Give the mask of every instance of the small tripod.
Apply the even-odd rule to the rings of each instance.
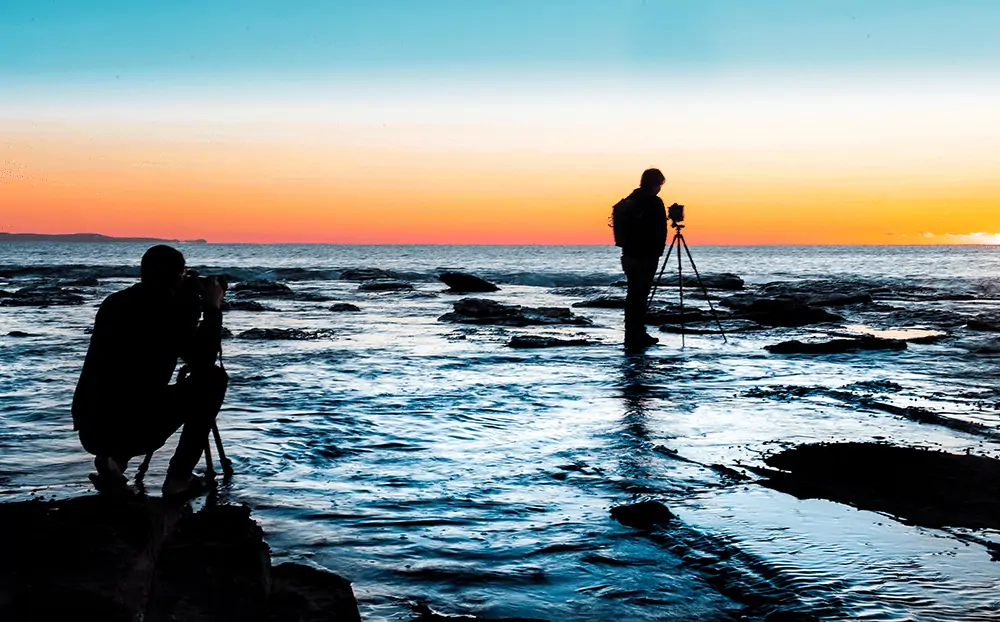
[[[685,250],[700,287],[706,298],[713,316],[725,343],[729,343],[715,310],[706,288],[703,283],[681,229],[686,226],[671,218],[671,226],[675,231],[661,268],[647,300],[647,310],[649,309],[660,283],[665,269],[675,246],[677,247],[677,262],[680,309],[679,313],[681,330],[682,348],[685,347],[684,318],[684,302],[683,273],[681,251],[681,246]]]

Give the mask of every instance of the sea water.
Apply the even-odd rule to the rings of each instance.
[[[881,441],[997,456],[996,437],[913,421],[820,391],[797,397],[782,386],[832,388],[902,406],[917,406],[950,421],[979,423],[986,432],[1000,425],[997,334],[968,330],[965,319],[997,313],[1000,296],[1000,249],[993,247],[690,247],[701,273],[738,273],[749,292],[850,290],[876,292],[876,303],[839,309],[843,323],[702,336],[653,332],[662,342],[643,356],[624,356],[620,309],[573,308],[593,325],[522,328],[455,324],[438,321],[462,295],[448,294],[436,275],[444,269],[470,272],[499,284],[500,292],[477,295],[510,304],[563,307],[604,294],[622,295],[617,249],[597,246],[380,246],[179,244],[191,267],[240,279],[267,278],[287,283],[298,296],[260,300],[270,310],[226,312],[223,358],[232,382],[218,424],[237,474],[221,491],[227,501],[248,503],[264,527],[276,561],[293,560],[332,570],[351,580],[365,620],[410,620],[416,602],[445,613],[575,620],[729,620],[781,610],[806,610],[823,619],[918,620],[988,620],[1000,618],[1000,565],[957,532],[904,525],[890,517],[822,500],[801,500],[721,473],[712,464],[739,470],[786,446],[817,441]],[[71,428],[70,403],[99,302],[135,281],[143,246],[124,244],[0,244],[0,288],[8,293],[32,284],[65,284],[86,299],[78,306],[0,306],[0,501],[88,494],[91,463]],[[814,356],[770,355],[762,346],[790,339],[818,339],[864,332],[904,336],[945,333],[942,338],[896,351]],[[610,507],[645,499],[662,501],[679,517],[669,528],[643,533],[611,519]],[[368,292],[340,277],[345,268],[389,269],[413,284],[413,291]],[[512,335],[587,338],[594,345],[522,351],[505,346]],[[258,341],[238,338],[250,328],[299,328],[313,339]],[[147,480],[155,492],[173,444],[156,453]],[[677,304],[678,289],[664,286],[656,301]],[[331,312],[335,301],[356,304],[358,313]],[[688,303],[707,309],[706,301],[687,288]],[[976,537],[1000,541],[1000,534],[978,532]]]

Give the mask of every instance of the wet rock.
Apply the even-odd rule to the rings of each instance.
[[[810,298],[805,302],[809,305],[819,307],[834,307],[873,303],[874,299],[870,293],[865,292],[854,294],[845,294],[826,297]]]
[[[234,337],[233,332],[227,327],[223,326],[220,335],[222,339],[229,339]]]
[[[975,529],[1000,529],[1000,460],[968,454],[953,454],[932,450],[875,443],[834,443],[801,445],[766,458],[767,467],[749,467],[753,471],[767,479],[762,482],[765,486],[803,498],[822,498],[898,517],[909,523],[931,528],[952,527]]]
[[[843,317],[829,312],[819,307],[814,307],[794,299],[782,298],[761,298],[751,295],[734,295],[721,300],[719,304],[739,311],[732,316],[752,320],[766,326],[795,327],[821,323],[844,321]]]
[[[449,287],[448,292],[453,293],[480,293],[498,291],[500,288],[494,284],[479,277],[466,273],[450,271],[439,273],[438,278]]]
[[[626,300],[624,296],[604,295],[578,302],[572,304],[572,307],[585,308],[624,309]]]
[[[92,287],[100,285],[100,280],[95,276],[90,275],[77,278],[58,281],[58,286],[71,287]]]
[[[77,291],[66,289],[56,286],[30,286],[22,288],[14,292],[6,292],[7,295],[0,297],[0,306],[36,306],[40,307],[51,306],[67,306],[83,304],[85,299]]]
[[[290,295],[293,293],[290,287],[286,284],[275,281],[264,279],[256,279],[252,280],[241,281],[232,286],[232,290],[236,295],[247,298],[254,297],[281,297]]]
[[[875,350],[903,350],[907,348],[906,342],[902,340],[884,339],[866,336],[855,339],[835,339],[830,341],[806,343],[796,340],[787,341],[776,344],[765,346],[764,349],[775,354],[828,354]]]
[[[12,337],[28,337],[32,335],[23,331],[15,330],[7,333],[7,336]]]
[[[721,331],[710,316],[704,320],[707,324],[703,323],[701,327],[694,327],[686,323],[684,325],[676,324],[663,324],[658,327],[659,331],[667,333],[679,334],[704,335],[725,334],[763,330],[767,329],[756,322],[749,320],[735,320],[724,317],[719,318],[722,326]]]
[[[611,509],[611,516],[620,523],[624,525],[641,529],[651,529],[659,525],[665,524],[677,517],[664,505],[656,501],[645,501],[636,504],[617,506]]]
[[[454,311],[440,316],[439,321],[458,323],[516,326],[559,324],[588,325],[592,323],[589,319],[574,315],[568,308],[543,307],[535,308],[504,304],[491,300],[475,298],[464,298],[454,303]]]
[[[701,284],[695,274],[685,274],[683,277],[683,284],[685,288],[699,288],[703,285],[706,289],[723,290],[740,290],[744,288],[744,282],[742,278],[737,275],[730,273],[706,273],[701,275]],[[676,272],[672,274],[664,273],[660,282],[662,286],[677,286],[678,282]]]
[[[341,272],[340,276],[340,280],[357,281],[380,280],[401,280],[402,276],[398,273],[393,271],[374,268],[358,268],[354,269],[348,269]]]
[[[268,307],[257,301],[251,300],[223,300],[221,307],[221,311],[232,311],[236,310],[241,311],[270,311],[274,309]]]
[[[360,312],[361,308],[353,304],[347,303],[337,303],[330,306],[328,310],[332,312]]]
[[[990,332],[1000,332],[1000,318],[993,316],[978,316],[968,321],[966,328],[977,331]]]
[[[309,340],[323,338],[328,336],[327,331],[308,331],[297,329],[253,328],[237,334],[237,338],[251,340]]]
[[[268,547],[247,508],[238,506],[210,506],[195,514],[184,505],[164,503],[161,499],[119,498],[88,496],[54,502],[35,501],[0,504],[0,550],[0,620],[60,620],[83,619],[116,621],[145,620],[186,620],[194,622],[225,620],[360,620],[350,583],[335,575],[286,563],[272,570]]]
[[[507,347],[525,349],[576,346],[583,346],[592,345],[592,341],[585,339],[562,339],[550,337],[527,335],[518,335],[511,338],[506,345]]]
[[[358,289],[362,291],[408,291],[413,290],[413,286],[410,282],[398,280],[393,280],[379,279],[377,280],[368,280],[361,282]]]
[[[686,307],[682,309],[678,306],[674,307],[651,309],[646,316],[646,325],[678,324],[682,323],[687,324],[709,321],[713,319],[711,314],[707,313],[701,309],[693,307]]]

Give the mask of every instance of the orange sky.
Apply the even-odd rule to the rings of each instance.
[[[701,104],[666,111],[656,123],[637,123],[649,110],[627,109],[618,115],[612,102],[562,118],[567,105],[554,98],[547,106],[507,100],[508,108],[464,110],[461,120],[428,104],[422,117],[401,106],[364,118],[313,106],[295,115],[279,104],[229,119],[214,105],[192,106],[186,118],[152,110],[144,117],[120,120],[105,110],[78,117],[20,113],[21,119],[0,121],[0,231],[51,233],[97,232],[109,235],[207,239],[216,242],[451,243],[611,243],[606,221],[612,203],[632,189],[644,167],[659,166],[669,177],[662,197],[687,205],[688,235],[693,244],[898,244],[1000,241],[1000,121],[988,105],[958,107],[952,100],[915,106],[899,97],[862,106],[799,94],[806,99],[762,99],[727,108],[707,95]]]

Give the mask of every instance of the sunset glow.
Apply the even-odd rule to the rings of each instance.
[[[609,57],[573,59],[574,39],[566,32],[565,48],[539,49],[537,59],[504,59],[529,27],[517,21],[497,26],[495,50],[456,35],[453,48],[436,50],[427,42],[413,43],[428,56],[419,64],[369,31],[370,44],[387,46],[376,61],[333,51],[325,62],[273,58],[289,64],[284,74],[266,63],[267,51],[248,42],[230,42],[234,50],[205,49],[196,39],[183,44],[208,56],[203,66],[153,48],[129,58],[121,36],[110,34],[118,13],[108,3],[108,40],[84,44],[88,60],[50,53],[32,70],[12,60],[1,63],[0,136],[0,231],[49,233],[98,232],[110,235],[208,239],[215,242],[471,243],[609,244],[609,206],[635,186],[642,169],[656,165],[668,175],[663,198],[687,205],[691,242],[710,244],[871,244],[998,243],[1000,234],[1000,80],[979,48],[955,49],[951,67],[893,29],[891,16],[868,11],[866,28],[897,43],[858,60],[861,43],[850,28],[811,26],[843,43],[843,55],[803,41],[782,41],[776,29],[781,21],[806,18],[777,12],[774,23],[757,25],[776,47],[744,62],[708,45],[709,35],[701,32],[705,58],[663,59],[664,50],[622,50],[621,33],[594,41]],[[28,17],[73,30],[73,14],[41,14],[25,5],[0,11],[3,22],[29,39]],[[970,2],[943,27],[952,36],[978,32]],[[623,32],[640,28],[638,3],[622,2],[613,14]],[[687,21],[675,2],[660,7],[681,29]],[[256,61],[242,66],[231,53],[242,45],[254,51]],[[32,41],[39,46],[50,43],[51,30],[35,30]],[[291,25],[334,16],[291,15]],[[131,15],[146,30],[158,28],[152,19]],[[913,63],[897,56],[912,47]],[[281,54],[297,51],[292,37]],[[787,60],[798,48],[803,62]],[[735,27],[721,19],[719,31]],[[596,26],[576,24],[581,33]]]

